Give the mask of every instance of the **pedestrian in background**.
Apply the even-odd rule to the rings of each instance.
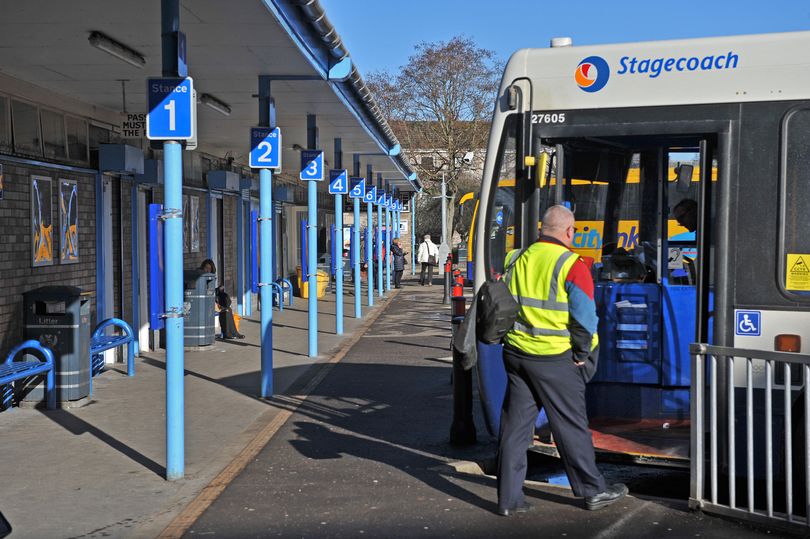
[[[394,285],[397,289],[401,288],[401,280],[405,265],[405,258],[406,254],[402,248],[400,239],[395,237],[392,241],[391,252],[393,258],[394,280]]]
[[[585,499],[585,507],[590,510],[600,509],[622,498],[629,491],[623,483],[608,485],[596,465],[594,449],[586,411],[585,386],[595,372],[598,352],[597,322],[593,282],[587,265],[570,249],[576,231],[574,215],[568,208],[558,205],[548,209],[542,218],[541,238],[522,252],[513,249],[507,256],[506,265],[518,256],[506,283],[520,306],[513,328],[504,336],[503,359],[509,381],[501,416],[497,470],[498,514],[505,516],[530,510],[532,506],[525,501],[523,489],[527,468],[527,447],[531,442],[536,418],[541,407],[546,411],[553,436],[574,495]]]
[[[432,286],[433,274],[433,266],[438,265],[438,248],[431,240],[430,234],[425,234],[423,240],[420,244],[417,253],[417,261],[421,264],[420,281],[420,285]]]

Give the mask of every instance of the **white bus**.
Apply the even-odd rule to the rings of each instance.
[[[810,56],[810,32],[590,46],[567,46],[518,50],[507,63],[495,106],[475,226],[474,273],[476,287],[500,274],[507,248],[527,246],[538,239],[538,220],[549,205],[568,204],[580,223],[597,223],[600,229],[578,239],[600,250],[593,260],[601,349],[597,374],[588,387],[588,407],[594,431],[597,448],[688,463],[689,439],[676,433],[689,432],[690,342],[750,349],[796,351],[798,338],[810,347]],[[499,345],[479,345],[478,377],[488,430],[497,434],[506,382]],[[696,205],[695,232],[676,226],[672,208],[686,198]],[[746,371],[735,366],[733,379],[721,361],[717,378],[742,387]],[[763,362],[754,362],[754,387],[766,387]],[[784,382],[785,370],[777,367],[770,382],[777,388]],[[605,440],[619,433],[622,448],[611,447]],[[793,374],[792,386],[802,386],[802,376]]]

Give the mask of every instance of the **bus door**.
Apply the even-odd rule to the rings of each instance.
[[[582,256],[594,258],[593,272],[599,325],[600,351],[597,373],[589,387],[589,411],[592,416],[629,420],[648,418],[688,419],[690,371],[689,343],[694,342],[698,326],[708,336],[710,305],[708,273],[703,281],[708,284],[698,291],[700,267],[708,271],[709,264],[702,264],[698,243],[708,244],[711,218],[710,189],[702,187],[701,177],[712,174],[711,167],[700,167],[703,162],[711,163],[710,145],[703,140],[656,137],[604,137],[585,139],[547,140],[544,144],[555,144],[559,175],[563,178],[553,198],[574,210],[578,227],[572,248]],[[706,224],[704,237],[694,235],[701,218]]]

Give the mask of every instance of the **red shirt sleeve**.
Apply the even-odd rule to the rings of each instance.
[[[592,300],[594,299],[594,286],[592,277],[589,269],[582,259],[578,258],[567,275],[566,281],[573,283]]]

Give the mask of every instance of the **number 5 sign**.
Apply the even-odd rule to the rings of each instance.
[[[194,99],[193,80],[189,77],[184,78],[152,78],[147,81],[148,110],[146,122],[147,138],[151,140],[189,140],[194,138],[195,130],[193,109],[196,105]]]
[[[259,127],[255,128],[251,128],[251,147],[249,159],[249,164],[251,168],[272,168],[277,169],[281,168],[281,144],[282,138],[280,128]]]

